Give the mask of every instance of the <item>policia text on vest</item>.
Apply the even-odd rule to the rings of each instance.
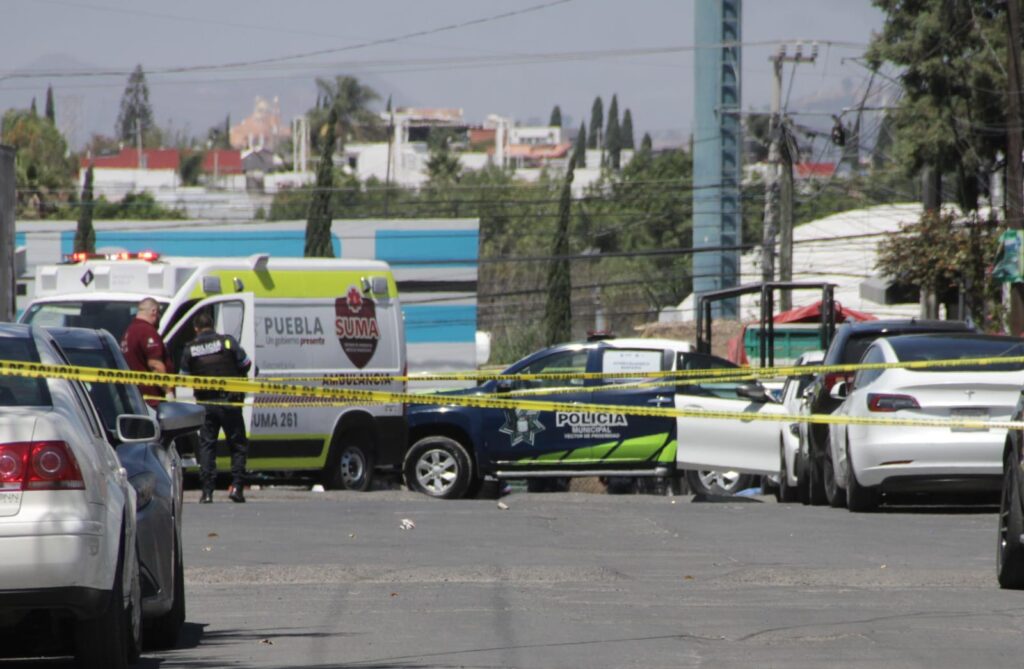
[[[242,410],[237,406],[205,403],[206,417],[200,434],[199,459],[202,490],[201,503],[212,503],[216,477],[216,445],[219,432],[223,427],[231,457],[231,483],[228,497],[235,502],[245,502],[244,490],[246,460],[248,447]],[[219,334],[214,330],[212,316],[206,312],[200,312],[194,319],[195,338],[185,346],[179,368],[182,374],[217,377],[245,376],[252,364],[243,348],[232,336]],[[245,398],[242,394],[208,390],[196,390],[195,395],[198,402],[240,402]]]

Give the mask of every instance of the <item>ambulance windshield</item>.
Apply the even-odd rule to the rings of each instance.
[[[118,341],[137,311],[137,300],[130,301],[74,301],[37,303],[30,306],[22,318],[22,322],[47,327],[78,327],[108,330]]]

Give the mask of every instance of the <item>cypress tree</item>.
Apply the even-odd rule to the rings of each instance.
[[[55,110],[52,86],[48,85],[45,104],[45,117],[53,124],[55,124]]]
[[[555,105],[551,113],[549,122],[549,126],[558,127],[562,127],[562,116],[560,108],[558,105]]]
[[[90,163],[86,173],[82,193],[77,227],[74,239],[74,252],[95,253],[95,232],[93,224],[93,209],[94,205],[93,192],[93,167]]]
[[[587,147],[591,149],[599,148],[599,138],[604,124],[603,115],[603,104],[600,96],[595,98],[592,106],[590,127]]]
[[[130,75],[120,103],[120,109],[115,128],[116,137],[127,144],[134,145],[139,135],[144,139],[149,131],[154,127],[153,113],[148,96],[148,85],[141,65],[137,65]]]
[[[37,117],[37,108],[36,99],[33,95],[30,106],[30,113],[32,117]]]
[[[615,170],[620,169],[621,157],[621,144],[620,129],[618,115],[618,108],[617,95],[613,95],[609,110],[606,133],[605,131],[605,146],[607,149],[607,160],[608,166]]]
[[[652,152],[652,141],[651,137],[649,133],[645,133],[642,139],[641,144],[640,151]]]
[[[630,109],[627,108],[624,113],[620,129],[621,148],[625,149],[635,149],[633,123]]]
[[[573,153],[573,159],[577,167],[586,167],[586,153],[587,135],[585,122],[582,122],[575,142]]]
[[[548,296],[545,312],[546,336],[549,345],[570,340],[572,335],[571,290],[571,279],[569,255],[569,238],[571,214],[571,185],[574,177],[575,154],[570,160],[563,185],[559,205],[558,222],[552,250],[552,257],[548,275]]]
[[[333,108],[324,127],[325,135],[321,144],[320,160],[317,171],[316,185],[311,197],[308,211],[305,238],[304,257],[334,257],[331,240],[333,173],[333,156],[335,141],[335,127],[338,119]]]

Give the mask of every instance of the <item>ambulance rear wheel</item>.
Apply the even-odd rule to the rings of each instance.
[[[406,457],[403,467],[406,484],[409,488],[435,498],[446,499],[457,499],[465,496],[473,479],[472,463],[465,447],[458,441],[449,437],[440,435],[432,435],[420,439],[413,444]]]
[[[331,447],[331,455],[325,477],[325,487],[332,489],[345,489],[357,491],[366,491],[371,487],[373,476],[374,460],[371,442],[366,436],[360,433],[343,433]]]

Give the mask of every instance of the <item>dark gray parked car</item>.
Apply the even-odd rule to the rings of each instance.
[[[85,384],[106,428],[107,436],[137,493],[137,538],[145,629],[144,641],[149,646],[161,648],[174,647],[185,618],[185,598],[181,535],[183,467],[174,439],[196,432],[203,423],[205,411],[201,407],[183,403],[167,402],[160,404],[156,412],[161,431],[159,441],[121,445],[116,437],[115,420],[119,414],[148,414],[152,413],[135,384],[93,384]],[[115,339],[107,331],[78,328],[47,328],[73,365],[128,370],[128,366]]]

